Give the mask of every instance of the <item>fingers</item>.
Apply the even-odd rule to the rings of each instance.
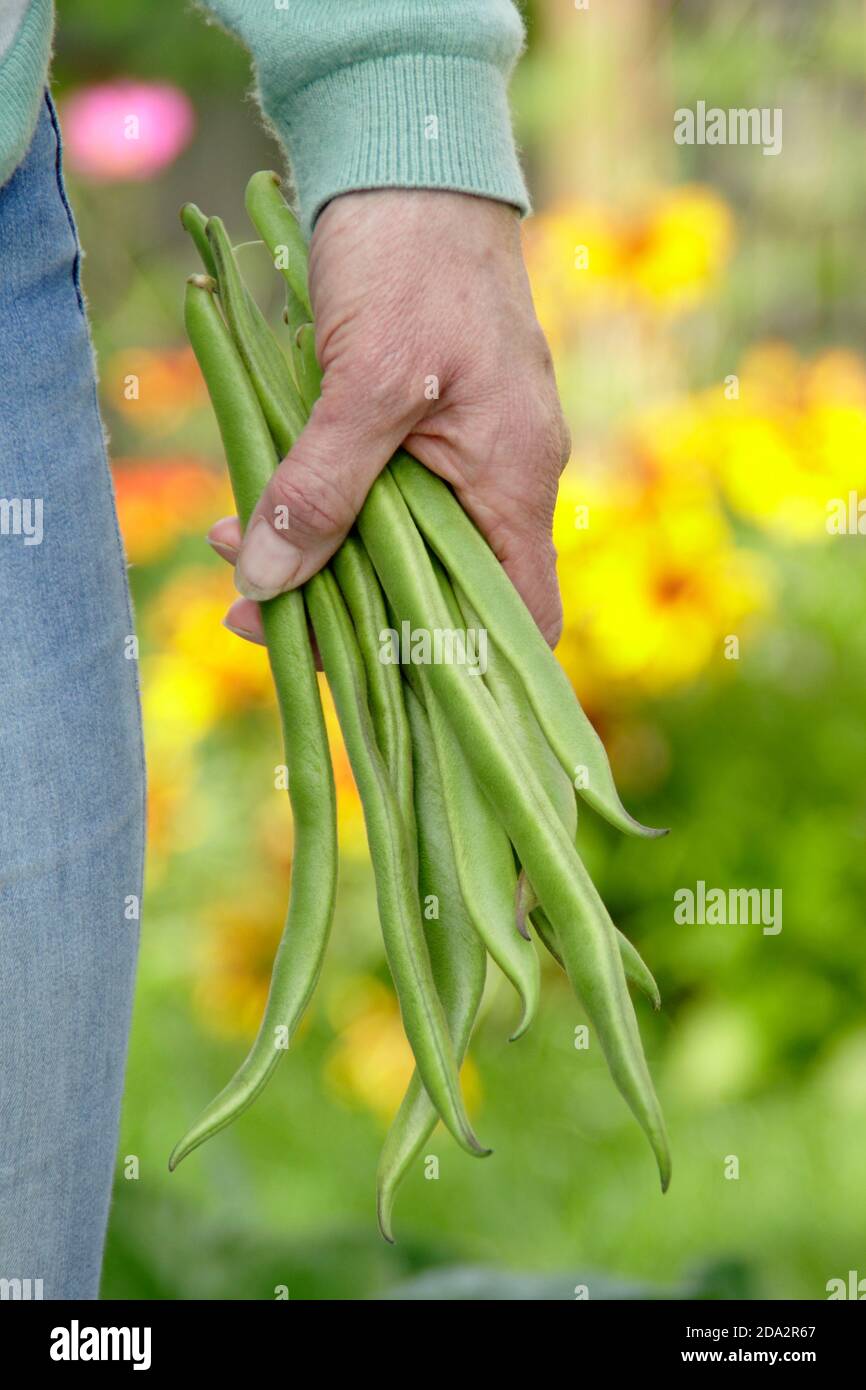
[[[562,633],[563,611],[556,570],[556,552],[550,540],[518,535],[506,535],[500,543],[496,553],[513,584],[522,597],[549,645],[554,649]]]
[[[260,609],[257,603],[245,598],[239,598],[230,607],[223,620],[223,626],[236,635],[248,641],[261,645],[265,645],[265,639]]]
[[[555,647],[562,633],[562,607],[556,570],[556,551],[551,538],[559,478],[569,452],[568,432],[555,399],[534,414],[513,416],[506,429],[498,419],[484,431],[476,418],[460,421],[450,437],[438,438],[416,432],[407,442],[408,450],[452,485],[462,506],[484,536],[528,608],[550,646]]]
[[[240,549],[243,537],[241,525],[237,515],[220,519],[212,526],[206,537],[207,541],[219,555],[233,565],[236,563],[238,553]]]
[[[265,645],[265,639],[260,609],[257,603],[249,599],[239,598],[231,605],[223,619],[223,626],[239,637],[260,645]],[[230,564],[235,565],[242,541],[242,531],[238,516],[221,518],[211,528],[206,538],[213,550]]]
[[[372,483],[399,444],[405,428],[400,422],[388,424],[381,412],[368,409],[356,395],[342,391],[340,399],[322,397],[294,448],[278,467],[250,519],[237,558],[235,584],[242,595],[260,601],[300,586],[324,565],[343,540],[361,508]]]
[[[570,453],[570,437],[555,390],[537,393],[533,410],[518,415],[495,457],[495,466],[481,467],[467,496],[458,489],[461,502],[477,522],[550,646],[554,649],[562,635],[563,617],[552,534],[559,479]]]

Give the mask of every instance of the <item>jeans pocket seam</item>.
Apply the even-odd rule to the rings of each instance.
[[[64,208],[75,248],[72,272],[73,282],[80,311],[82,315],[86,314],[83,292],[81,284],[81,249],[74,217],[65,187],[63,172],[63,149],[61,133],[56,111],[50,93],[46,90],[45,99],[56,141],[55,173],[57,189]]]

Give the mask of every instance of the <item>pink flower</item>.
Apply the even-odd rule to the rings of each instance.
[[[119,80],[80,89],[64,102],[62,121],[66,158],[70,169],[95,181],[143,180],[153,176],[172,162],[188,144],[194,128],[194,115],[191,102],[182,91],[171,85]]]

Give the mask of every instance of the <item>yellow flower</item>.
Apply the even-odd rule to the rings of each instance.
[[[739,634],[744,621],[767,604],[770,586],[764,565],[750,552],[737,548],[710,478],[700,472],[678,471],[675,453],[669,460],[638,451],[620,458],[618,468],[601,475],[570,470],[563,477],[555,524],[566,624],[558,654],[580,695],[589,705],[606,703],[611,691],[653,693],[687,683],[722,656],[725,638]]]
[[[339,1096],[365,1106],[388,1123],[399,1105],[412,1074],[413,1058],[404,1033],[396,998],[386,987],[374,978],[363,977],[352,981],[351,990],[345,992],[331,1012],[339,1031],[339,1037],[326,1063],[326,1080]]]
[[[337,717],[332,697],[325,677],[320,675],[320,689],[335,780],[337,803],[337,820],[340,851],[358,859],[364,859],[367,854],[367,841],[362,807]]]
[[[831,350],[806,363],[786,344],[764,344],[749,352],[738,371],[738,396],[728,400],[720,387],[703,393],[697,400],[699,422],[691,440],[693,463],[714,471],[730,505],[737,513],[782,539],[799,542],[826,539],[828,503],[866,489],[866,365],[852,353]]]
[[[404,1095],[414,1068],[412,1053],[404,1033],[398,1004],[394,993],[374,977],[360,976],[347,981],[331,1001],[329,1012],[339,1035],[327,1061],[325,1071],[327,1082],[341,1098],[362,1105],[373,1112],[384,1124],[389,1124]],[[470,1110],[477,1105],[480,1089],[477,1072],[471,1060],[466,1060],[460,1080]]]
[[[729,258],[733,242],[733,218],[727,206],[712,189],[689,185],[660,191],[632,212],[579,201],[558,204],[529,221],[524,230],[525,251],[538,317],[555,350],[589,314],[611,314],[625,310],[675,313],[691,307],[705,296]]]
[[[156,651],[143,662],[143,701],[158,740],[175,729],[199,738],[220,719],[240,709],[273,703],[273,685],[265,648],[239,639],[222,626],[223,616],[236,595],[228,566],[216,565],[186,568],[169,581],[149,607],[146,620],[149,643]]]
[[[244,897],[244,908],[232,909],[219,905],[211,910],[202,949],[202,961],[194,996],[195,1007],[206,1028],[217,1035],[252,1039],[257,1031],[265,1008],[274,958],[283,927],[289,887],[266,894],[258,886],[250,897],[249,888]]]
[[[648,211],[634,238],[633,253],[629,259],[628,271],[636,288],[651,304],[680,311],[701,299],[729,258],[733,241],[733,220],[727,205],[710,189],[694,186],[685,186],[665,191]]]

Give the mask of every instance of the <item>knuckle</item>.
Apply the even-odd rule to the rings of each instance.
[[[400,419],[412,417],[424,403],[425,376],[429,373],[418,366],[415,354],[408,349],[405,342],[394,343],[384,334],[371,334],[367,345],[359,342],[330,374],[326,373],[323,385],[322,401],[337,413],[344,413],[348,404],[356,414]]]
[[[269,519],[275,527],[298,539],[329,538],[340,534],[348,528],[353,518],[351,505],[334,479],[323,473],[317,473],[309,466],[301,468],[293,459],[291,468],[280,468],[271,481],[269,492],[270,514]]]
[[[572,438],[570,429],[566,421],[564,416],[560,413],[560,452],[559,457],[560,471],[564,470],[568,463],[572,452]]]
[[[561,600],[557,597],[556,604],[552,608],[550,615],[545,617],[541,627],[542,632],[549,646],[554,650],[561,638],[563,630],[563,614]]]

